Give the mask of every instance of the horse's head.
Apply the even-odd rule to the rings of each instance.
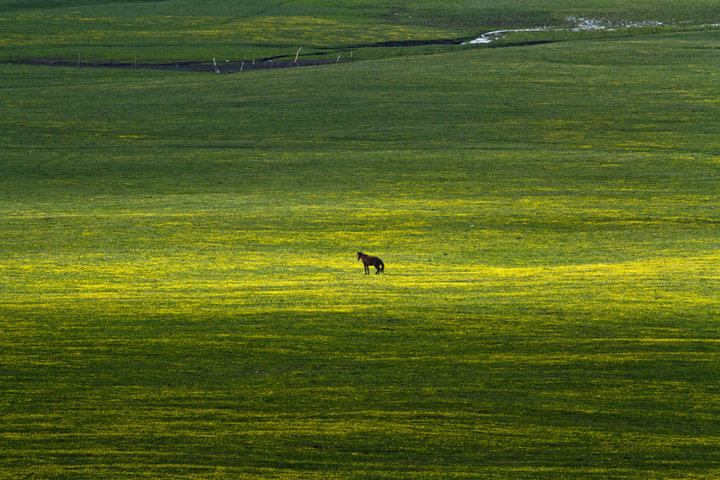
[[[360,260],[361,258],[364,254],[362,252],[358,251],[357,254],[357,260]]]

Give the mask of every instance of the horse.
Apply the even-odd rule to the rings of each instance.
[[[370,256],[358,251],[357,254],[357,260],[362,260],[364,266],[365,274],[369,274],[369,266],[374,266],[376,270],[375,274],[378,274],[382,271],[384,274],[384,265],[383,261],[379,258],[374,256]]]

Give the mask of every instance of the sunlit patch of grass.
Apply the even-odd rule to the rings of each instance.
[[[372,25],[345,23],[315,17],[295,16],[284,16],[282,17],[265,17],[235,22],[226,27],[237,35],[241,35],[246,41],[257,42],[263,42],[270,38],[283,43],[294,42],[299,46],[327,47],[379,42],[384,41],[439,38],[449,33],[439,29],[410,26],[392,25],[377,23]]]

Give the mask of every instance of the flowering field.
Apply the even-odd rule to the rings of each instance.
[[[460,52],[449,55],[224,75],[0,65],[0,231],[0,478],[638,478],[714,478],[720,473],[720,309],[718,83],[720,38],[713,31]],[[385,274],[364,276],[356,251],[379,255],[386,264]]]

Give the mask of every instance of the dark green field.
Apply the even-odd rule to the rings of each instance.
[[[507,40],[514,43],[583,38],[590,36],[621,36],[703,29],[720,22],[720,4],[710,0],[684,0],[681,7],[675,0],[648,0],[637,2],[625,0],[592,0],[581,2],[566,0],[539,0],[520,2],[513,0],[398,0],[391,2],[376,0],[245,0],[241,1],[153,0],[134,2],[123,0],[0,0],[0,62],[34,62],[40,60],[51,62],[133,64],[138,63],[171,64],[190,61],[210,63],[214,57],[222,65],[226,60],[247,62],[278,57],[291,61],[302,47],[300,60],[364,58],[395,58],[403,55],[445,53],[454,47],[434,42],[456,39],[469,39],[493,30],[544,27],[553,29],[574,28],[583,20],[597,20],[613,28],[607,31],[558,33],[540,32],[510,36]],[[429,42],[425,45],[409,46],[406,42]],[[391,47],[377,43],[395,42]]]
[[[243,72],[235,75],[1,64],[0,73],[0,479],[148,478],[537,479],[679,479],[720,477],[720,144],[718,30],[677,30],[629,36],[584,38],[532,46],[484,48],[318,67]],[[437,23],[387,20],[387,28],[444,29],[444,33],[470,33],[452,8],[480,16],[468,3],[396,5]],[[517,8],[529,21],[499,23],[511,27],[581,13],[642,19],[639,7],[620,2],[596,2],[579,10],[536,4]],[[287,2],[278,7],[302,15],[377,23],[385,8],[345,1],[335,11],[323,2]],[[113,17],[113,11],[187,13],[188,21],[200,19],[197,2],[68,6],[58,1],[58,10]],[[4,23],[18,29],[17,38],[30,39],[35,34],[11,18],[56,14],[49,3],[0,2]],[[364,276],[356,251],[379,255],[386,264],[385,274]],[[713,23],[714,6],[691,1],[683,15],[704,12],[694,24]],[[669,18],[671,3],[649,2],[647,19]],[[221,4],[217,14],[231,16],[268,5],[257,1],[244,7]],[[493,11],[512,11],[509,5],[487,1],[486,26]]]

